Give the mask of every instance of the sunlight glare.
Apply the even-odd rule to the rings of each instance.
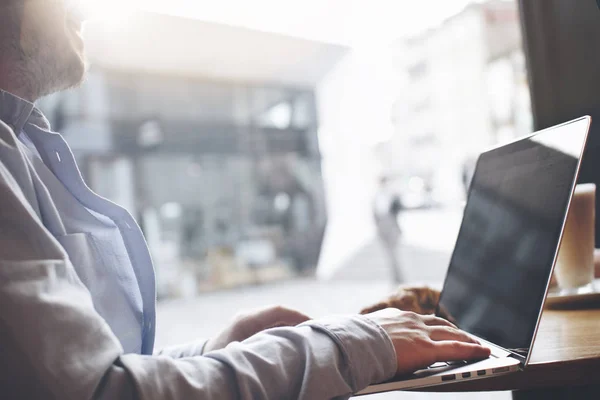
[[[182,17],[281,34],[312,40],[334,43],[360,49],[373,47],[373,43],[379,43],[383,48],[399,37],[411,35],[438,24],[450,15],[454,14],[474,0],[429,0],[418,2],[411,0],[375,0],[368,2],[361,0],[307,0],[300,2],[273,0],[228,0],[210,1],[188,0],[74,0],[81,3],[85,9],[89,20],[101,20],[103,24],[120,25],[136,11],[143,11]]]
[[[100,1],[96,0],[79,0],[81,9],[87,20],[95,21],[95,20],[113,24],[119,24],[127,20],[139,7],[140,1],[136,0],[104,0]]]

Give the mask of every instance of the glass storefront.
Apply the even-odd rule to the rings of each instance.
[[[88,184],[101,195],[123,205],[136,217],[145,233],[157,265],[159,297],[193,295],[200,291],[274,280],[297,275],[311,275],[316,267],[326,222],[320,155],[317,142],[317,116],[314,93],[310,88],[270,87],[179,77],[94,69],[82,88],[43,100],[41,105],[56,129],[61,131],[74,150]]]

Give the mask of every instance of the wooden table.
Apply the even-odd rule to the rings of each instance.
[[[573,387],[589,385],[598,385],[600,391],[600,309],[590,309],[586,310],[544,310],[538,334],[534,344],[531,362],[523,371],[486,379],[468,381],[419,389],[421,391],[446,392],[469,391],[482,391],[533,390],[563,387]]]

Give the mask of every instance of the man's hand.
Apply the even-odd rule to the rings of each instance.
[[[204,347],[204,353],[225,348],[230,342],[242,341],[264,330],[277,327],[295,326],[311,319],[309,317],[297,311],[279,306],[272,306],[261,309],[242,313],[236,316],[231,324],[215,337],[209,340]]]
[[[370,319],[382,327],[388,334],[392,340],[395,349],[397,361],[397,374],[403,374],[413,372],[439,361],[449,361],[483,359],[489,357],[490,350],[482,346],[475,340],[446,320],[430,315],[421,315],[411,312],[404,312],[397,309],[390,308],[365,315]]]
[[[439,301],[440,291],[424,286],[399,286],[396,292],[379,302],[361,310],[360,314],[367,314],[388,308],[396,308],[405,311],[411,311],[420,314],[434,314]]]

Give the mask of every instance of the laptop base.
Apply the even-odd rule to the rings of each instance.
[[[429,386],[440,385],[461,381],[476,379],[480,379],[507,373],[516,372],[520,370],[520,361],[511,357],[505,358],[490,358],[472,363],[462,366],[443,366],[436,368],[431,368],[420,370],[409,376],[400,378],[400,380],[394,380],[370,386],[355,395],[357,396],[399,390],[406,390]]]

